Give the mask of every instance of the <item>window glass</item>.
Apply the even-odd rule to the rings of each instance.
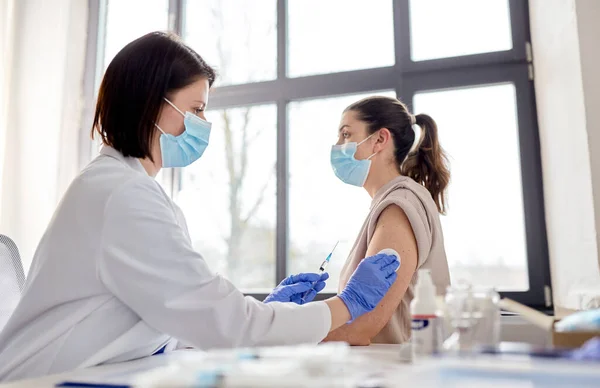
[[[395,97],[395,93],[390,91],[358,95],[342,96],[323,99],[292,102],[289,106],[289,155],[290,172],[289,205],[290,219],[289,262],[288,273],[315,272],[338,240],[339,242],[327,270],[331,277],[327,284],[328,291],[336,291],[341,269],[352,247],[364,220],[368,213],[371,199],[364,189],[343,183],[334,174],[330,164],[330,147],[337,142],[338,128],[343,110],[350,104],[370,95],[383,95]]]
[[[211,66],[215,66],[218,70],[219,74],[217,85],[237,84],[261,81],[271,80],[276,78],[277,55],[276,50],[276,0],[249,1],[229,0],[187,0],[186,6],[184,35],[186,42],[200,54]]]
[[[224,275],[240,288],[256,292],[270,289],[275,285],[275,281],[276,165],[276,105],[264,105],[207,112],[207,119],[213,123],[209,146],[200,160],[182,170],[181,188],[176,198],[186,217],[194,248],[203,255],[211,269]]]
[[[118,52],[126,45],[132,41],[150,32],[157,31],[166,31],[168,28],[168,12],[169,0],[113,0],[108,2],[106,20],[106,29],[104,53],[104,63],[102,71],[104,71]]]
[[[475,285],[494,286],[503,291],[525,291],[529,290],[521,174],[515,87],[511,84],[418,93],[414,98],[415,112],[429,114],[438,124],[440,142],[450,156],[451,170],[451,181],[448,192],[449,213],[442,220],[446,248],[453,282],[464,279]],[[464,115],[464,107],[468,107],[467,120]]]
[[[411,54],[413,60],[418,61],[483,53],[508,50],[512,49],[512,40],[509,5],[508,0],[410,0]]]
[[[366,2],[362,0],[288,0],[288,76],[294,77],[389,66],[395,64],[392,0],[381,0]]]
[[[96,87],[99,88],[101,80],[106,69],[112,60],[121,49],[134,40],[150,32],[157,31],[166,31],[168,28],[168,12],[169,0],[113,0],[107,1],[106,18],[106,31],[104,40],[100,39],[99,42],[104,43],[104,47],[99,47],[101,69],[97,69],[97,83]],[[95,140],[90,142],[90,155],[91,159],[96,157],[101,147],[101,142],[96,135]],[[132,23],[132,16],[140,13],[143,12],[144,17],[137,18]],[[163,183],[161,179],[159,182]]]

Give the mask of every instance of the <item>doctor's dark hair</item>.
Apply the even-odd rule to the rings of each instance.
[[[426,114],[411,115],[406,105],[400,101],[394,98],[378,96],[373,96],[361,100],[347,107],[344,112],[352,111],[356,113],[359,120],[367,123],[369,135],[383,128],[387,128],[392,135],[395,148],[394,154],[396,167],[401,174],[409,177],[425,187],[430,193],[437,206],[439,212],[444,214],[446,210],[445,192],[449,183],[450,175],[448,164],[448,159],[438,140],[438,129],[434,120]],[[415,139],[415,133],[412,128],[413,118],[420,127],[422,132],[420,145],[413,152],[409,153]]]
[[[123,48],[109,64],[100,86],[91,133],[92,139],[97,132],[104,144],[114,148],[126,156],[151,159],[151,149],[156,129],[154,125],[158,120],[164,97],[205,77],[211,87],[216,77],[215,71],[204,61],[200,55],[182,42],[177,35],[160,32],[152,32],[133,41]]]

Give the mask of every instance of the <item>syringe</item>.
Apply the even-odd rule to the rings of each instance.
[[[326,258],[321,264],[319,270],[320,273],[323,273],[329,263],[333,253],[339,243],[339,241],[337,241],[332,250]]]
[[[326,267],[327,267],[334,252],[336,248],[339,243],[339,241],[337,241],[332,250],[326,258],[320,265],[318,273],[321,274],[325,272]],[[314,282],[313,283],[311,289],[310,289],[303,295],[303,299],[307,297],[308,295],[314,288],[318,282],[318,281]]]

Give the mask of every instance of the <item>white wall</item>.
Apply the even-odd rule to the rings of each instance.
[[[11,37],[12,56],[3,64],[9,67],[10,78],[1,91],[7,96],[4,141],[0,146],[0,155],[3,171],[0,182],[2,197],[0,201],[0,231],[13,239],[19,248],[25,270],[29,268],[34,252],[64,191],[77,172],[78,145],[82,102],[82,85],[87,27],[87,1],[73,0],[20,0],[14,2],[13,20],[16,31]]]
[[[599,49],[600,33],[600,0],[530,0],[531,31],[534,59],[535,81],[542,159],[547,228],[555,305],[575,309],[580,307],[583,294],[588,297],[599,293],[600,279],[598,255],[600,219],[600,197],[600,88],[600,53]]]
[[[581,60],[581,68],[583,83],[584,101],[586,116],[591,163],[593,192],[596,211],[597,238],[600,237],[600,195],[600,2],[596,0],[576,0],[576,11],[578,23],[579,40]]]

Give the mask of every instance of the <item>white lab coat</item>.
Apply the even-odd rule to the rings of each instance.
[[[139,160],[125,157],[111,147],[104,147],[100,156],[90,163],[73,182],[58,207],[36,251],[22,298],[0,336],[0,381],[37,376],[105,363],[119,362],[151,355],[166,344],[168,351],[176,346],[176,339],[199,348],[277,345],[320,342],[327,334],[331,324],[330,311],[323,301],[302,306],[280,303],[265,304],[250,297],[246,297],[226,279],[210,270],[200,254],[193,249],[181,211],[170,199],[155,180],[147,175]]]

